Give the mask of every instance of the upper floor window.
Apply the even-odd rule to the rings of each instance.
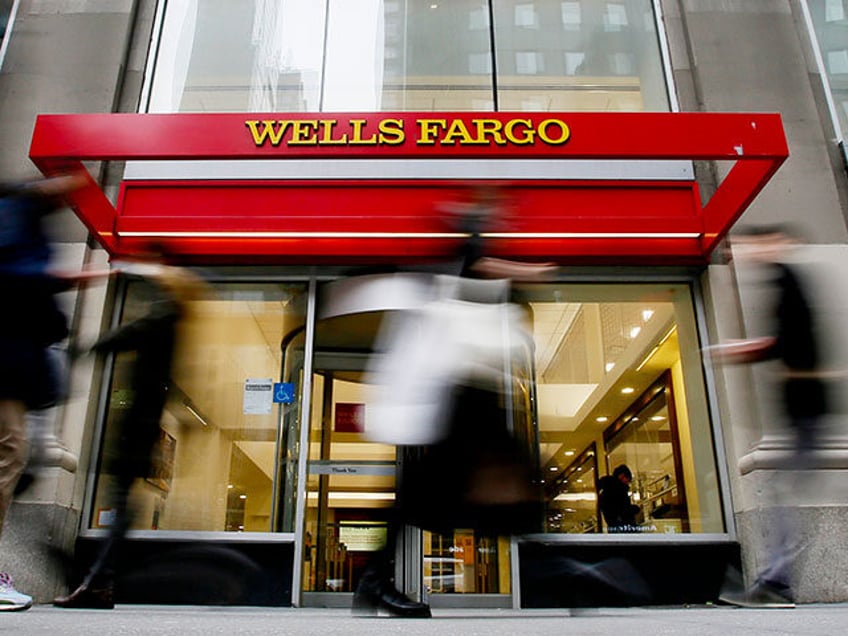
[[[832,113],[839,138],[843,141],[848,130],[848,0],[807,0],[808,15],[821,56],[822,68],[832,108]]]
[[[147,106],[148,112],[222,112],[267,111],[298,112],[343,111],[347,112],[473,110],[486,103],[493,110],[669,110],[668,86],[664,70],[653,0],[530,2],[518,0],[407,0],[403,2],[384,0],[240,0],[190,0],[165,5]]]
[[[7,35],[10,31],[19,0],[0,0],[0,67],[2,67],[3,61],[8,44]]]
[[[580,1],[569,1],[561,3],[562,22],[565,30],[576,31],[580,29],[582,20],[581,5]]]

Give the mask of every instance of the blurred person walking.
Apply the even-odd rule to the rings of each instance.
[[[781,363],[777,396],[794,439],[794,448],[779,467],[777,478],[785,488],[799,489],[803,481],[789,471],[812,469],[815,450],[823,416],[829,411],[824,380],[829,375],[822,370],[816,320],[806,284],[797,268],[785,262],[785,258],[799,243],[797,236],[785,227],[755,227],[733,238],[733,244],[740,247],[740,258],[767,268],[776,295],[772,309],[772,335],[726,342],[710,348],[713,359],[732,363],[777,360]],[[790,571],[800,548],[792,512],[788,508],[785,499],[789,491],[777,494],[778,516],[767,552],[765,565],[761,567],[754,583],[742,593],[726,592],[720,599],[733,604],[756,606],[790,607],[795,604]]]
[[[146,314],[103,335],[88,351],[98,353],[134,352],[135,357],[130,384],[132,391],[131,405],[120,422],[118,445],[110,471],[115,476],[111,499],[114,512],[109,534],[96,559],[81,583],[69,595],[55,598],[52,604],[65,608],[110,609],[114,607],[113,593],[115,570],[126,535],[134,516],[130,504],[130,491],[135,479],[149,477],[153,450],[159,438],[160,420],[166,404],[172,368],[180,338],[180,327],[190,310],[189,301],[199,299],[204,289],[202,281],[188,270],[162,263],[157,255],[151,255],[134,262],[115,263],[118,273],[139,278],[150,286],[153,297]]]
[[[486,534],[521,534],[541,529],[542,507],[538,462],[510,430],[506,395],[511,389],[512,365],[517,351],[527,342],[523,310],[510,302],[510,278],[536,279],[552,271],[550,266],[508,261],[484,256],[486,246],[481,234],[493,220],[500,194],[487,190],[477,192],[472,203],[457,207],[452,220],[467,237],[459,249],[455,275],[432,275],[432,300],[389,321],[381,330],[382,355],[372,370],[380,394],[366,419],[366,435],[373,441],[416,447],[407,454],[397,489],[397,499],[389,517],[386,545],[374,553],[357,584],[352,605],[355,614],[372,615],[383,611],[397,617],[422,618],[431,616],[428,604],[410,599],[396,588],[392,576],[397,537],[404,524],[440,533],[450,533],[456,528],[466,528]]]
[[[14,496],[16,487],[27,463],[28,443],[26,415],[28,411],[48,408],[59,400],[60,386],[59,370],[51,363],[48,347],[67,338],[69,332],[66,317],[56,303],[55,294],[66,290],[81,281],[100,276],[97,272],[62,275],[50,270],[51,247],[44,231],[44,217],[62,206],[62,196],[82,186],[85,180],[77,175],[65,175],[44,180],[0,185],[0,296],[11,305],[0,313],[0,532]],[[15,590],[10,574],[0,572],[0,610],[24,610],[32,605],[32,598]]]

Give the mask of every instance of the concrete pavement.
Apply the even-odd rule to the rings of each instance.
[[[842,636],[848,632],[848,604],[802,605],[794,609],[745,609],[722,606],[655,608],[626,608],[579,610],[434,610],[432,619],[353,618],[348,610],[328,609],[193,607],[120,605],[113,611],[63,610],[47,606],[37,606],[26,612],[0,612],[0,635],[33,636],[112,636],[154,636],[273,635],[367,636],[394,635],[413,636],[439,634],[470,636],[561,635],[661,636],[682,634],[686,636],[722,635],[726,636],[767,634],[771,636],[793,635]]]

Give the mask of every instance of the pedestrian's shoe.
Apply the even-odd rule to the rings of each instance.
[[[69,595],[62,597],[58,597],[53,601],[53,605],[59,607],[73,609],[114,609],[113,590],[112,585],[90,586],[84,583],[77,588]]]
[[[14,587],[12,577],[6,573],[0,573],[0,611],[21,611],[29,609],[34,602],[30,596],[17,591]]]
[[[354,595],[352,610],[355,616],[371,616],[386,615],[395,617],[414,618],[431,618],[431,612],[428,605],[410,599],[395,588],[391,583],[368,580],[364,577],[360,581]]]
[[[781,586],[758,579],[751,587],[741,593],[724,593],[718,599],[727,604],[750,608],[790,609],[795,607],[791,589],[785,586]]]

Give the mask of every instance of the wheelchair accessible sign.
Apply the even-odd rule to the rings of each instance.
[[[247,415],[263,415],[270,414],[274,403],[291,404],[294,400],[294,383],[276,383],[270,378],[253,378],[245,380],[243,400],[243,413]]]
[[[274,383],[273,388],[273,402],[275,403],[290,404],[294,402],[294,395],[295,387],[294,383],[283,382],[279,383]]]

